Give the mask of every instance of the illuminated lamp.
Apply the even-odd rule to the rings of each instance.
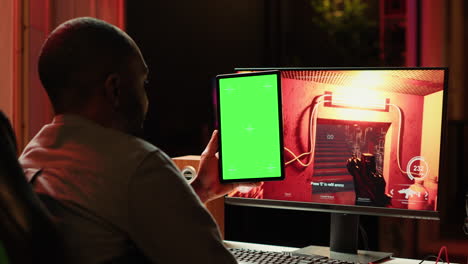
[[[389,105],[390,101],[389,98],[382,98],[370,93],[366,92],[350,94],[340,93],[325,92],[325,101],[324,106],[330,107],[347,108],[365,110],[381,111],[388,112],[389,110]]]

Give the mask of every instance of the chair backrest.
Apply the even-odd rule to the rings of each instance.
[[[17,152],[16,139],[9,121],[5,115],[0,110],[0,238],[11,263],[63,263],[62,250],[59,236],[51,216],[41,202],[24,176],[23,171],[17,159]]]

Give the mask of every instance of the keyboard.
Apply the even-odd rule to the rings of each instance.
[[[351,264],[354,262],[347,262],[316,255],[307,255],[295,254],[288,252],[281,252],[265,251],[248,249],[240,248],[228,248],[231,252],[236,258],[239,264],[304,264],[319,263],[324,264],[328,263],[339,264]]]

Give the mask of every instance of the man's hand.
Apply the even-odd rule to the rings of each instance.
[[[198,170],[198,176],[192,184],[192,186],[203,203],[206,203],[212,200],[225,195],[240,186],[255,187],[260,185],[262,183],[241,183],[221,184],[219,180],[218,165],[218,131],[215,129],[207,146],[201,155],[200,164]]]

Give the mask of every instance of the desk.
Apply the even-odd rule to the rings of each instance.
[[[300,248],[290,247],[278,246],[258,244],[233,241],[225,240],[224,242],[227,248],[245,248],[257,250],[272,251],[293,251],[298,249]],[[422,261],[420,260],[411,259],[395,258],[391,258],[384,261],[378,262],[380,263],[391,264],[416,264]],[[427,264],[433,264],[436,262],[432,261],[425,261],[422,263]],[[438,263],[442,263],[441,261]]]

